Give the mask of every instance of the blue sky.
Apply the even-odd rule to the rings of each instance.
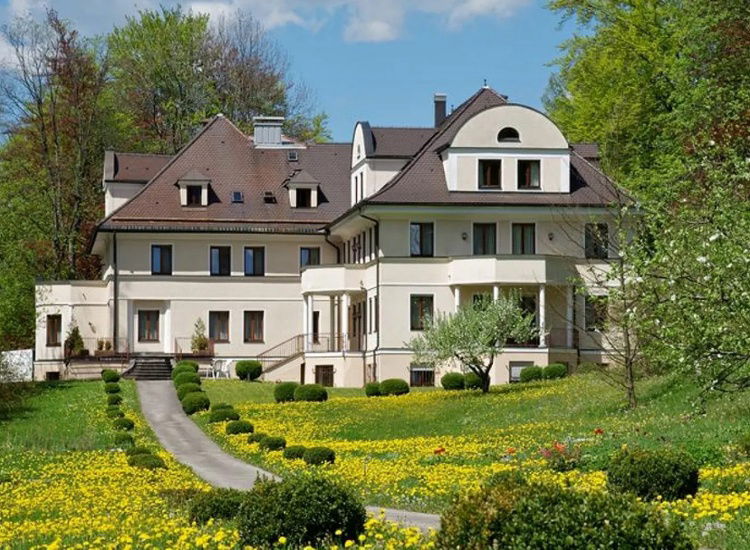
[[[336,141],[349,141],[354,122],[366,119],[374,125],[424,126],[432,123],[432,94],[437,91],[448,94],[448,105],[457,105],[479,88],[486,78],[488,84],[514,101],[527,104],[538,108],[551,71],[547,64],[559,54],[557,46],[572,34],[572,25],[559,26],[559,17],[545,9],[543,0],[205,0],[182,3],[185,7],[214,14],[231,13],[238,9],[248,9],[261,20],[289,55],[294,75],[301,78],[315,92],[317,105],[329,114],[329,126]],[[45,4],[54,7],[86,34],[102,33],[123,22],[126,15],[136,14],[138,8],[158,8],[158,0],[46,0],[0,0],[0,21],[5,22],[15,15],[28,12],[41,13]]]

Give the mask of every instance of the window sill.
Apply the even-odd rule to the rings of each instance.
[[[141,343],[159,343],[161,342],[157,339],[158,340],[139,339],[138,342]]]
[[[165,273],[151,272],[151,275],[154,276],[172,276],[172,273]]]
[[[244,340],[244,343],[247,344],[265,344],[265,340]]]
[[[61,347],[61,343],[48,343],[47,342],[46,347]]]

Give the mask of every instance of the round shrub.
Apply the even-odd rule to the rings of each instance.
[[[121,391],[120,385],[117,383],[105,383],[104,390],[105,392],[109,394],[113,394],[120,393]]]
[[[146,447],[141,446],[137,446],[129,449],[125,452],[126,456],[131,457],[131,456],[142,455],[153,454],[152,450]]]
[[[209,410],[214,411],[220,409],[234,409],[233,405],[227,404],[228,403],[219,402],[221,403],[213,404],[211,405],[211,409]]]
[[[185,395],[181,402],[183,410],[186,414],[191,415],[202,410],[208,410],[210,406],[210,401],[207,395],[203,392],[192,392]]]
[[[125,416],[124,412],[121,410],[116,406],[111,406],[113,407],[108,408],[106,412],[107,417],[110,418],[121,418]]]
[[[236,421],[240,419],[239,413],[232,409],[228,408],[222,408],[220,409],[212,410],[209,415],[209,423],[213,423],[229,421]]]
[[[101,374],[102,380],[106,383],[115,383],[120,381],[120,375],[116,371],[109,369],[104,369]]]
[[[268,436],[267,434],[259,432],[255,432],[250,434],[247,439],[247,442],[251,444],[254,443],[259,443]]]
[[[184,372],[177,375],[174,379],[174,386],[178,387],[184,384],[191,383],[200,385],[201,383],[200,377],[196,373]]]
[[[253,381],[260,377],[262,373],[262,364],[256,360],[243,360],[237,362],[235,366],[235,371],[238,377],[242,380],[246,380]]]
[[[382,395],[390,396],[391,395],[401,395],[409,393],[409,388],[408,384],[405,380],[396,378],[386,379],[381,382],[380,387]]]
[[[267,451],[272,451],[283,450],[286,446],[286,442],[285,438],[277,436],[269,436],[262,439],[259,443],[259,447]]]
[[[543,373],[542,368],[538,366],[530,366],[522,369],[520,375],[520,381],[524,383],[534,381],[541,380]]]
[[[122,396],[118,394],[109,394],[107,397],[107,404],[110,406],[115,406],[121,404],[123,400]]]
[[[148,453],[150,454],[138,454],[128,458],[128,465],[132,467],[137,467],[147,469],[165,469],[166,465],[161,457]]]
[[[465,388],[470,390],[481,389],[482,387],[482,381],[480,377],[473,372],[469,372],[465,374]]]
[[[248,433],[252,433],[254,429],[253,425],[249,422],[245,420],[235,420],[229,422],[226,426],[225,430],[226,434],[230,435]]]
[[[353,492],[329,480],[308,475],[291,476],[280,482],[262,481],[246,494],[237,517],[237,523],[242,545],[270,547],[276,544],[280,536],[286,536],[288,547],[315,546],[327,539],[338,538],[354,540],[363,531],[366,518],[365,510]]]
[[[200,493],[190,501],[189,508],[189,519],[199,524],[204,524],[211,519],[233,519],[238,513],[244,497],[244,492],[239,490],[222,488]]]
[[[133,430],[135,426],[134,422],[128,418],[125,417],[121,418],[114,419],[113,426],[116,430],[129,431]]]
[[[316,384],[305,384],[295,388],[294,395],[294,400],[297,401],[322,402],[328,400],[328,392],[322,385]]]
[[[191,383],[186,383],[177,387],[176,389],[178,400],[182,401],[187,394],[195,392],[202,392],[201,386],[199,384]]]
[[[553,363],[543,368],[543,379],[559,379],[565,377],[567,374],[567,368],[564,364],[558,363]]]
[[[462,373],[456,372],[451,372],[444,374],[441,378],[441,383],[442,387],[446,390],[463,390],[465,387],[465,377]]]
[[[683,529],[681,520],[668,517],[659,510],[628,495],[603,492],[586,493],[550,484],[532,484],[524,482],[519,476],[506,474],[494,478],[488,486],[460,497],[441,517],[441,529],[437,535],[436,548],[445,549],[484,550],[488,548],[531,548],[545,550],[587,548],[648,548],[693,549],[692,542]]]
[[[183,366],[178,365],[172,370],[171,375],[171,379],[175,380],[177,376],[185,373],[192,374],[197,374],[197,369],[195,369],[189,365],[181,365]]]
[[[181,360],[176,363],[175,368],[178,368],[189,367],[195,372],[197,372],[199,368],[199,364],[195,361],[191,360]]]
[[[659,497],[665,500],[675,500],[682,499],[697,492],[699,483],[698,478],[698,466],[690,455],[676,449],[666,448],[655,450],[631,449],[625,448],[615,455],[608,466],[607,476],[610,487],[625,492],[631,492],[645,500],[653,500]]]
[[[299,445],[295,445],[284,448],[283,457],[290,460],[295,459],[302,459],[304,454],[306,450],[306,447]]]
[[[370,382],[365,385],[365,395],[368,397],[372,397],[381,396],[381,390],[379,382]]]
[[[318,447],[312,447],[305,450],[302,457],[305,462],[310,465],[319,465],[327,463],[335,463],[335,453],[331,448],[320,446]]]
[[[115,433],[114,437],[114,441],[115,445],[121,448],[129,448],[134,446],[134,439],[132,435],[127,433]]]
[[[274,389],[274,397],[276,402],[280,403],[285,402],[289,402],[294,400],[294,395],[295,391],[299,384],[295,382],[283,382],[276,385]]]

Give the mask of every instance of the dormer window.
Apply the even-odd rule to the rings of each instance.
[[[296,208],[308,208],[312,206],[312,189],[298,188],[296,191]]]
[[[292,208],[316,208],[320,202],[319,189],[319,183],[314,177],[304,170],[299,169],[294,171],[285,183],[289,193],[289,203]]]
[[[540,189],[540,160],[518,160],[518,189]]]
[[[478,185],[479,189],[501,189],[502,171],[502,161],[497,159],[487,160],[478,160]]]
[[[202,186],[198,185],[187,185],[186,188],[187,199],[186,206],[202,206]]]
[[[505,127],[500,130],[497,137],[498,142],[516,142],[520,141],[520,137],[519,133],[515,128],[509,127]]]
[[[190,206],[192,207],[208,205],[208,194],[210,182],[198,169],[192,169],[178,180],[177,185],[179,188],[180,204],[183,206]]]

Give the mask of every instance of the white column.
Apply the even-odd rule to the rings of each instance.
[[[350,296],[346,293],[341,295],[340,304],[340,311],[342,346],[342,351],[348,350],[349,345],[348,339],[349,337],[349,314]]]
[[[573,348],[574,332],[574,302],[575,298],[574,291],[574,287],[571,285],[567,287],[566,320],[567,331],[566,332],[566,343],[568,348]]]
[[[307,336],[309,331],[308,322],[308,296],[303,294],[303,326],[302,330],[303,336],[303,348],[306,352],[309,349]]]
[[[313,332],[314,324],[313,320],[314,316],[314,297],[311,293],[308,297],[309,302],[307,308],[307,325],[308,329],[306,339],[307,337],[308,345],[307,349],[312,350],[313,348]]]
[[[493,301],[495,301],[499,300],[500,293],[500,289],[499,285],[493,285]]]
[[[539,285],[538,302],[538,318],[539,340],[539,347],[542,348],[546,347],[545,321],[546,299],[546,287],[543,283]]]
[[[456,286],[454,289],[454,300],[455,310],[458,311],[460,307],[461,295],[460,291],[460,287]]]
[[[331,351],[336,341],[336,335],[337,331],[336,322],[336,296],[329,296],[329,320],[330,318],[329,327],[329,331],[328,350]]]

